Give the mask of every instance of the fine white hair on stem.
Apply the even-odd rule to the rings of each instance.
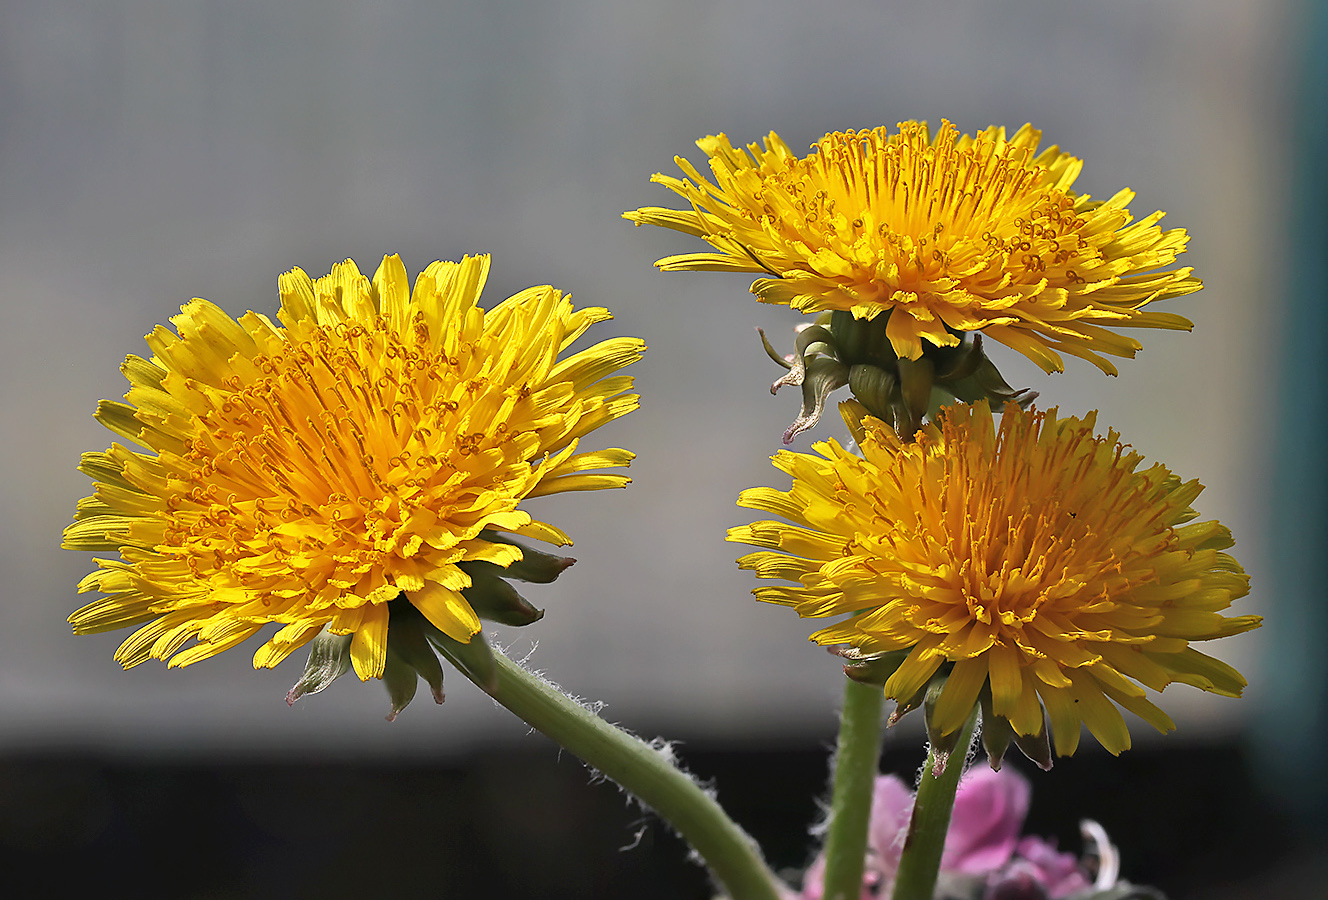
[[[541,683],[558,692],[591,715],[600,718],[606,705],[604,701],[586,699],[570,693],[546,676],[543,671],[533,668],[531,661],[539,642],[534,642],[525,654],[517,658],[510,652],[515,643],[504,646],[491,637],[491,645],[494,652],[503,655]],[[717,792],[713,784],[701,780],[681,766],[676,749],[680,742],[658,737],[646,740],[618,723],[610,723],[626,734],[643,742],[667,764],[688,778],[704,793],[714,801],[717,797]],[[601,771],[583,762],[590,774],[591,784],[606,782],[613,783],[629,802],[644,810],[649,810],[648,806],[628,790]],[[700,864],[705,862],[692,851],[691,855]]]

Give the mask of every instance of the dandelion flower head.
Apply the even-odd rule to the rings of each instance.
[[[659,260],[660,269],[737,271],[766,274],[751,285],[760,300],[808,312],[847,311],[860,320],[888,316],[887,336],[898,357],[917,360],[928,346],[957,346],[963,332],[980,331],[1022,353],[1048,372],[1063,370],[1062,352],[1084,358],[1112,375],[1117,369],[1103,354],[1132,358],[1141,343],[1112,330],[1119,327],[1189,329],[1192,323],[1177,315],[1143,309],[1151,302],[1187,294],[1202,287],[1190,268],[1166,269],[1185,248],[1188,238],[1184,229],[1160,230],[1158,211],[1134,223],[1127,206],[1135,194],[1126,188],[1102,203],[1071,189],[1083,162],[1053,146],[1038,152],[1041,133],[1027,125],[1008,138],[1004,128],[991,127],[975,135],[962,135],[947,121],[933,138],[925,122],[907,121],[893,134],[884,128],[826,135],[800,158],[775,133],[742,151],[721,134],[696,142],[709,158],[711,179],[680,156],[675,159],[687,178],[653,177],[691,204],[685,211],[649,206],[624,214],[637,224],[654,224],[703,238],[718,252],[682,254]]]
[[[626,476],[595,471],[628,465],[632,453],[619,449],[580,452],[582,437],[637,407],[629,377],[614,373],[640,358],[644,345],[635,338],[615,338],[559,358],[590,325],[611,317],[603,308],[574,309],[570,299],[548,286],[524,290],[487,311],[476,304],[490,268],[487,255],[431,264],[411,285],[401,259],[389,255],[370,281],[348,260],[315,281],[297,268],[279,278],[279,324],[254,311],[234,320],[214,304],[195,298],[172,321],[177,331],[158,326],[147,338],[152,358],[128,357],[122,369],[131,386],[125,403],[102,401],[96,418],[145,452],[119,445],[84,455],[80,468],[97,482],[64,535],[70,549],[119,551],[119,559],[102,559],[78,589],[106,594],[69,617],[78,634],[141,625],[120,647],[115,658],[127,668],[154,657],[181,667],[226,650],[274,623],[280,627],[254,656],[255,667],[271,667],[321,632],[351,636],[350,659],[360,679],[383,675],[390,602],[403,595],[440,633],[466,643],[481,624],[462,593],[472,582],[462,563],[514,564],[523,550],[493,536],[506,533],[569,545],[561,529],[533,519],[519,503],[548,493],[624,486]]]
[[[906,444],[879,419],[852,420],[863,456],[851,454],[833,440],[814,445],[818,455],[780,451],[772,461],[793,478],[791,491],[759,488],[743,491],[738,504],[784,518],[730,529],[728,539],[764,548],[738,560],[759,577],[795,582],[797,586],[763,586],[753,591],[759,600],[790,606],[804,617],[848,616],[811,636],[819,644],[849,644],[863,653],[897,653],[903,661],[885,683],[885,693],[903,704],[914,702],[933,678],[949,672],[929,722],[941,735],[956,732],[985,691],[995,715],[1007,720],[1016,735],[1042,734],[1045,711],[1059,755],[1074,753],[1082,724],[1113,754],[1131,746],[1120,706],[1164,732],[1175,726],[1145,695],[1178,681],[1226,696],[1239,696],[1246,682],[1236,670],[1190,645],[1256,628],[1260,617],[1220,614],[1248,591],[1248,576],[1225,550],[1233,543],[1229,530],[1216,521],[1196,522],[1190,505],[1203,488],[1197,481],[1183,482],[1160,463],[1142,469],[1142,457],[1120,443],[1116,432],[1094,436],[1095,417],[1058,419],[1055,411],[1031,412],[1008,403],[997,427],[986,404],[950,406]]]

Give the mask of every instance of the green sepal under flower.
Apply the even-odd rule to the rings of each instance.
[[[845,660],[843,667],[845,675],[849,678],[860,683],[878,686],[883,686],[889,678],[907,658],[908,651],[894,651],[872,654],[866,654],[856,648],[848,646],[833,646],[825,648],[831,653]]]
[[[382,677],[392,705],[387,718],[390,722],[412,701],[421,678],[429,685],[435,703],[444,703],[443,673],[436,650],[458,666],[472,670],[481,682],[492,675],[492,652],[480,633],[471,640],[484,645],[472,653],[460,649],[468,646],[444,635],[403,594],[388,604],[389,619],[387,653]],[[484,540],[511,545],[521,551],[522,557],[505,568],[479,560],[459,563],[473,583],[461,593],[481,618],[517,627],[537,621],[545,614],[520,596],[505,578],[535,583],[551,583],[576,560],[539,551],[488,529],[480,534]],[[318,693],[350,669],[350,635],[333,635],[326,630],[311,641],[311,650],[303,675],[287,694],[288,705],[306,694]]]
[[[551,583],[564,571],[575,563],[575,559],[544,553],[492,531],[482,532],[484,539],[520,548],[523,557],[505,567],[485,561],[464,562],[457,565],[470,576],[472,584],[460,592],[481,618],[512,626],[525,626],[541,619],[545,612],[535,607],[519,594],[506,579],[510,578],[533,583]]]
[[[392,721],[413,699],[421,678],[429,685],[434,702],[441,705],[445,699],[442,667],[429,642],[425,629],[432,627],[413,605],[400,598],[389,605],[389,627],[387,657],[383,679],[393,706],[387,720]]]
[[[1016,732],[1007,717],[995,715],[991,691],[989,684],[984,686],[979,698],[981,710],[981,739],[992,770],[999,771],[1005,754],[1011,742],[1029,759],[1045,772],[1053,768],[1053,757],[1044,713],[1041,730],[1032,735],[1022,735]]]
[[[991,769],[999,770],[1008,747],[1013,743],[1027,757],[1045,771],[1052,769],[1052,757],[1045,717],[1042,729],[1035,735],[1018,735],[1006,717],[996,715],[993,708],[990,686],[986,684],[978,697],[981,710],[981,738]],[[860,683],[883,687],[906,659],[909,651],[901,650],[866,654],[854,647],[834,646],[826,649],[844,660],[844,673],[849,678]],[[946,754],[952,752],[957,732],[940,734],[931,721],[931,714],[952,666],[943,666],[933,678],[910,698],[897,704],[886,721],[889,726],[896,725],[905,714],[924,706],[929,741]]]
[[[986,685],[979,699],[981,709],[980,732],[981,740],[992,771],[999,771],[1005,754],[1016,735],[1007,718],[994,716],[989,685]]]
[[[829,394],[845,384],[866,412],[894,426],[901,437],[909,441],[926,419],[933,418],[941,407],[957,400],[970,404],[985,400],[996,409],[1011,401],[1025,409],[1038,395],[1032,389],[1012,389],[985,353],[981,333],[960,333],[954,346],[926,346],[918,359],[898,358],[886,334],[889,314],[869,320],[857,319],[847,312],[822,313],[814,322],[797,327],[794,353],[787,357],[780,355],[760,331],[767,355],[789,371],[771,385],[772,394],[785,385],[802,386],[801,412],[783,435],[786,445],[798,434],[814,426],[823,413]]]
[[[352,635],[334,635],[325,628],[309,642],[310,651],[303,674],[287,693],[286,700],[289,706],[304,695],[320,692],[351,668],[350,649]]]
[[[515,540],[499,532],[485,529],[480,535],[482,539],[495,543],[504,543],[520,548],[523,556],[503,569],[504,577],[512,578],[529,583],[545,584],[554,582],[559,575],[576,562],[573,558],[543,552]]]
[[[957,748],[963,728],[945,732],[936,724],[934,711],[939,703],[947,679],[946,675],[939,672],[930,680],[925,690],[923,706],[932,763],[932,776],[938,778],[942,775],[948,764],[950,757]]]

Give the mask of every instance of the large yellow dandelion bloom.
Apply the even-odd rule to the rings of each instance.
[[[1021,352],[1048,372],[1064,369],[1059,351],[1087,359],[1112,375],[1116,368],[1101,353],[1130,358],[1142,345],[1113,331],[1116,326],[1191,329],[1191,323],[1178,315],[1142,310],[1150,302],[1190,293],[1202,286],[1187,267],[1162,272],[1186,247],[1185,230],[1160,230],[1161,211],[1133,223],[1127,205],[1135,194],[1127,188],[1101,203],[1071,190],[1083,162],[1053,146],[1037,153],[1041,133],[1027,124],[1010,138],[997,126],[968,137],[945,121],[933,140],[925,123],[908,121],[893,135],[884,128],[826,135],[801,159],[774,133],[744,153],[721,134],[696,142],[709,157],[713,182],[680,156],[675,160],[688,178],[652,177],[690,202],[691,210],[646,207],[624,215],[635,223],[659,225],[700,237],[720,252],[673,255],[656,263],[663,270],[711,270],[768,273],[751,287],[762,301],[805,311],[845,311],[862,320],[888,314],[887,335],[898,357],[917,360],[927,346],[956,346],[962,332],[979,331]]]
[[[627,465],[633,454],[620,448],[578,453],[581,437],[638,406],[629,377],[612,373],[640,358],[644,345],[635,338],[614,338],[558,359],[589,326],[611,317],[605,308],[576,308],[550,286],[527,289],[487,311],[476,304],[490,267],[487,255],[431,264],[411,286],[400,258],[389,255],[370,281],[348,260],[317,281],[298,268],[280,277],[280,325],[252,311],[236,321],[208,301],[194,299],[172,321],[178,334],[159,326],[146,338],[153,358],[128,357],[122,369],[131,384],[126,403],[102,401],[96,417],[113,432],[149,450],[143,453],[118,445],[84,456],[80,469],[98,482],[64,535],[66,548],[121,552],[118,560],[102,559],[78,589],[107,594],[69,617],[78,634],[139,625],[115,656],[127,668],[154,657],[185,666],[234,646],[272,622],[283,626],[256,652],[255,667],[272,667],[321,631],[351,636],[350,659],[361,680],[383,675],[390,603],[401,594],[446,636],[468,643],[481,624],[461,592],[472,582],[459,563],[513,564],[523,557],[520,547],[484,538],[505,532],[565,545],[565,533],[517,507],[525,499],[558,492],[624,486],[627,477],[590,471]]]
[[[820,456],[781,451],[772,461],[794,479],[790,492],[758,487],[742,493],[739,505],[781,516],[791,522],[762,521],[730,530],[728,539],[767,548],[738,560],[761,577],[799,582],[797,587],[767,586],[754,590],[758,599],[793,607],[801,616],[850,616],[811,636],[819,644],[849,644],[865,653],[898,652],[907,656],[884,685],[887,696],[909,703],[945,665],[951,671],[932,713],[933,730],[945,735],[959,729],[985,688],[994,710],[1020,735],[1041,734],[1046,709],[1058,754],[1069,755],[1078,745],[1081,721],[1112,754],[1131,746],[1118,704],[1164,732],[1175,726],[1144,694],[1178,681],[1226,696],[1239,696],[1246,682],[1236,670],[1190,647],[1192,642],[1229,636],[1258,626],[1258,616],[1225,617],[1219,613],[1248,591],[1248,578],[1234,558],[1222,551],[1233,543],[1229,531],[1217,521],[1196,523],[1190,505],[1203,488],[1196,480],[1183,483],[1160,463],[1141,469],[1142,457],[1121,444],[1116,433],[1094,436],[1095,416],[1058,420],[1055,411],[1032,413],[1007,404],[998,428],[985,404],[949,407],[909,445],[879,420],[867,418],[857,429],[862,458],[831,441],[814,445]]]

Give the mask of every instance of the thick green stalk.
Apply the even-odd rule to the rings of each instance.
[[[824,883],[824,900],[856,900],[861,896],[870,814],[881,743],[881,717],[884,695],[880,687],[845,679],[845,690],[835,765],[830,816],[825,852],[826,860]]]
[[[594,715],[559,690],[495,651],[491,670],[478,672],[465,645],[455,644],[441,649],[467,676],[504,707],[631,793],[673,826],[699,855],[732,900],[780,900],[779,882],[765,863],[756,844],[724,812],[717,802],[657,749]]]
[[[958,739],[941,775],[937,777],[933,774],[936,761],[935,749],[929,751],[918,789],[911,819],[892,893],[891,900],[932,900],[958,785],[979,712],[976,706],[959,733]]]

